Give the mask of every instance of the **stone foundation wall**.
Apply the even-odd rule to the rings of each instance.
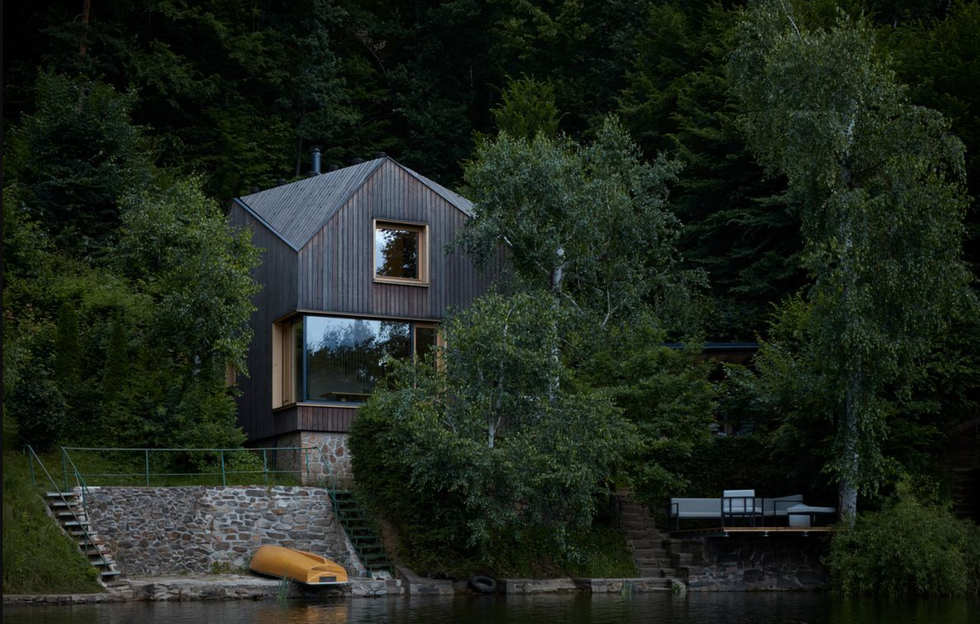
[[[353,480],[353,473],[347,443],[348,435],[344,433],[336,433],[301,431],[278,436],[273,445],[280,447],[318,448],[323,454],[299,451],[285,451],[277,452],[277,469],[293,471],[302,477],[303,482],[313,481],[330,475],[336,484],[350,484]],[[307,460],[312,479],[306,478]],[[329,471],[323,461],[329,462]]]
[[[109,546],[125,575],[148,575],[200,573],[245,569],[254,551],[261,545],[273,544],[321,554],[343,565],[352,577],[361,575],[364,569],[353,554],[353,548],[335,517],[328,494],[324,489],[299,487],[195,487],[163,488],[109,487],[91,489],[87,505],[92,528]]]
[[[816,590],[825,588],[830,581],[829,572],[820,559],[826,554],[829,542],[826,536],[800,536],[740,537],[735,535],[725,538],[709,538],[683,541],[682,552],[694,554],[691,565],[677,569],[692,591],[751,591]]]

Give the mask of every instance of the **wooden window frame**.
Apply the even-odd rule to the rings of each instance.
[[[418,348],[417,345],[417,334],[416,330],[419,328],[436,330],[436,337],[435,348],[444,348],[445,344],[441,330],[441,324],[437,322],[412,322],[412,343],[411,345],[413,361],[417,361]],[[437,365],[441,365],[441,358],[437,358]]]
[[[380,218],[373,218],[372,223],[372,243],[371,247],[372,261],[372,275],[374,283],[405,285],[429,287],[429,226],[425,223],[414,222]],[[378,275],[377,256],[377,238],[379,227],[389,226],[393,229],[400,229],[417,232],[419,236],[419,264],[418,271],[419,277],[416,279],[385,276]]]
[[[277,409],[299,403],[297,397],[293,396],[295,392],[295,378],[294,363],[292,355],[297,325],[293,317],[285,320],[274,322],[273,327],[272,338],[273,342],[272,355],[272,408]]]
[[[338,313],[304,309],[294,311],[274,321],[272,331],[272,410],[277,411],[297,406],[336,407],[356,409],[364,403],[353,403],[329,401],[313,401],[293,396],[296,391],[296,374],[304,375],[304,370],[295,370],[296,366],[293,357],[297,330],[300,325],[297,321],[308,316],[389,321],[408,323],[411,328],[411,356],[413,360],[417,357],[417,328],[436,329],[436,347],[445,349],[446,343],[441,329],[442,324],[437,321],[406,318]],[[441,370],[444,364],[440,356],[435,363]]]

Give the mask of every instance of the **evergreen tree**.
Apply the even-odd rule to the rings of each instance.
[[[515,138],[532,139],[539,133],[551,137],[557,135],[560,116],[555,103],[553,86],[549,83],[543,83],[525,76],[521,78],[510,81],[500,103],[491,112],[498,129]]]
[[[81,375],[81,350],[79,342],[79,325],[74,302],[66,301],[61,305],[58,314],[57,330],[54,347],[54,380],[65,394],[70,395],[77,388]]]
[[[122,314],[117,311],[112,320],[109,341],[106,352],[106,358],[102,381],[102,395],[105,402],[112,402],[120,391],[126,388],[128,379],[131,373],[131,365]]]
[[[678,245],[686,267],[705,270],[710,288],[711,307],[706,318],[706,333],[713,339],[752,340],[762,328],[770,305],[804,285],[798,255],[802,248],[799,217],[796,208],[781,195],[785,182],[777,177],[768,179],[747,148],[736,123],[738,107],[731,95],[724,62],[734,43],[735,27],[740,14],[717,5],[708,6],[666,3],[649,9],[645,30],[635,41],[635,60],[619,103],[623,120],[648,156],[667,150],[685,165],[671,194],[670,206],[684,225]]]
[[[120,221],[120,199],[151,183],[153,168],[141,129],[131,123],[130,112],[136,100],[134,93],[120,94],[102,83],[43,72],[36,79],[36,111],[22,119],[11,134],[11,156],[7,164],[9,175],[19,183],[20,197],[32,218],[62,251],[84,259],[100,259],[116,240]]]

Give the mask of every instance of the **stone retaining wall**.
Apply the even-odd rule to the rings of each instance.
[[[683,540],[683,552],[694,554],[692,564],[676,569],[692,591],[761,591],[816,590],[825,588],[830,579],[829,572],[820,560],[827,552],[828,538],[824,535],[754,537],[733,535],[725,538],[708,538],[697,540]]]
[[[254,551],[261,545],[272,544],[314,552],[330,558],[344,566],[351,576],[360,576],[365,571],[353,554],[353,548],[336,519],[326,489],[300,487],[195,487],[150,488],[118,487],[92,488],[88,504],[89,517],[94,531],[107,542],[125,575],[149,575],[203,573],[245,569]]]

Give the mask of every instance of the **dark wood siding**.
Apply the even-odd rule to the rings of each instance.
[[[351,424],[357,413],[357,408],[309,405],[298,405],[297,410],[297,428],[306,431],[348,432]]]
[[[239,423],[252,441],[296,429],[295,419],[286,414],[272,412],[272,324],[275,319],[297,308],[297,273],[296,252],[258,220],[237,204],[233,204],[228,218],[234,227],[248,227],[252,233],[252,242],[262,250],[261,263],[252,274],[262,287],[252,300],[256,308],[251,320],[253,335],[247,358],[248,376],[239,374],[236,379],[242,395],[238,399],[238,415]]]
[[[390,159],[378,169],[338,212],[299,252],[299,308],[354,314],[366,314],[397,318],[442,319],[451,306],[465,306],[488,288],[489,278],[477,271],[462,251],[456,251],[447,255],[444,250],[468,217],[462,212]],[[428,224],[429,286],[421,286],[374,283],[373,278],[374,219],[390,219]]]
[[[254,335],[248,358],[250,378],[240,377],[239,421],[252,442],[295,431],[347,432],[357,412],[357,408],[300,404],[272,412],[272,322],[296,309],[387,318],[441,320],[451,307],[463,307],[488,289],[493,271],[484,276],[460,250],[447,255],[444,250],[469,216],[392,160],[386,160],[315,235],[297,252],[237,203],[231,209],[231,223],[253,229],[253,242],[263,249],[262,264],[253,275],[264,287],[255,299],[256,310],[252,320]],[[374,219],[388,219],[428,224],[429,286],[415,286],[373,282]]]

